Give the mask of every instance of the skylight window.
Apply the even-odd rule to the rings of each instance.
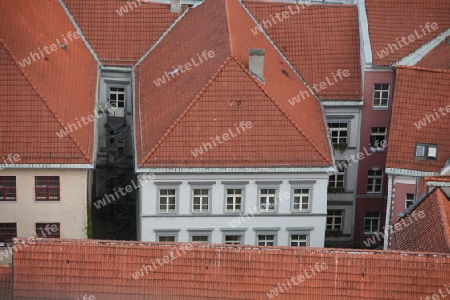
[[[437,147],[436,145],[426,144],[417,144],[416,147],[415,154],[416,158],[432,159],[436,159],[437,157]]]

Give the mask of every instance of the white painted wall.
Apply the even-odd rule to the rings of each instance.
[[[287,228],[309,229],[309,247],[324,247],[324,241],[328,174],[172,174],[155,174],[155,180],[144,180],[142,174],[138,176],[140,186],[139,195],[139,202],[141,216],[140,225],[138,229],[138,239],[145,241],[156,241],[156,235],[155,230],[179,230],[178,237],[178,242],[189,242],[189,229],[213,229],[211,236],[211,243],[223,243],[223,229],[233,229],[230,223],[235,219],[240,219],[239,214],[233,214],[225,213],[225,186],[222,181],[249,181],[245,186],[244,207],[246,212],[253,211],[254,207],[258,207],[258,188],[257,181],[272,182],[281,182],[278,189],[280,194],[289,193],[289,199],[281,198],[276,214],[257,214],[253,217],[245,218],[238,227],[245,228],[245,244],[256,244],[256,233],[254,229],[268,228],[278,229],[278,240],[277,245],[287,246],[289,241]],[[209,214],[198,216],[191,214],[191,194],[192,182],[215,182],[212,186],[212,206]],[[178,206],[178,214],[167,216],[158,214],[157,205],[157,198],[158,188],[162,183],[181,182],[175,186],[179,189]],[[312,188],[312,193],[309,213],[291,213],[291,203],[290,198],[292,185],[288,181],[303,181],[302,185],[295,182],[294,186],[303,186]]]
[[[86,230],[87,222],[88,185],[89,179],[87,170],[57,170],[5,169],[0,172],[0,176],[16,176],[16,181],[17,201],[0,201],[0,223],[17,223],[17,236],[24,238],[33,237],[35,232],[35,223],[60,223],[61,229],[61,238],[70,238],[83,239],[87,238],[87,234]],[[60,201],[35,201],[35,176],[60,176]]]

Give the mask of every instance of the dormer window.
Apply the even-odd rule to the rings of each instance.
[[[436,159],[437,157],[437,145],[425,144],[417,144],[415,154],[416,158],[432,159]]]

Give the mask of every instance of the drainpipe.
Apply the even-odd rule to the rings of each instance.
[[[391,175],[393,176],[388,176],[388,196],[387,200],[386,217],[385,221],[384,238],[384,244],[383,248],[384,250],[388,250],[389,249],[390,239],[390,228],[392,208],[393,185],[393,177],[395,176]]]

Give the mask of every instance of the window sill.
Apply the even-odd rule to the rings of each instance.
[[[376,111],[388,111],[389,109],[389,107],[373,107],[372,105],[372,109]]]

